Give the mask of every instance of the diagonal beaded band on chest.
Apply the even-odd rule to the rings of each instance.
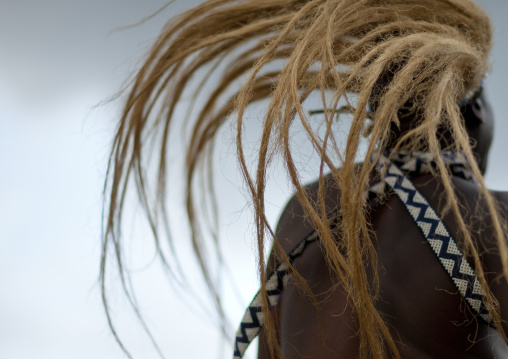
[[[409,178],[428,173],[435,169],[436,165],[430,153],[422,152],[401,152],[393,154],[390,160],[383,154],[376,164],[376,170],[380,175],[381,180],[373,185],[366,194],[369,197],[379,196],[391,190],[400,199],[434,252],[437,258],[465,300],[475,313],[492,327],[492,319],[485,305],[485,295],[478,279],[474,271],[439,217],[436,212],[416,188]],[[236,334],[234,349],[234,359],[242,358],[248,346],[259,333],[265,322],[262,310],[262,293],[258,292],[246,311]],[[291,274],[286,263],[282,263],[269,275],[266,283],[267,297],[270,309],[276,306]],[[462,153],[442,152],[441,157],[451,174],[473,182],[474,178],[469,168],[468,160]],[[293,263],[305,250],[307,245],[318,239],[317,233],[313,232],[305,238],[288,254],[289,262]]]

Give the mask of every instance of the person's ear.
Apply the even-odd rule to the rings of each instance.
[[[485,122],[482,112],[482,105],[481,96],[483,91],[483,87],[481,86],[474,94],[471,98],[464,101],[460,105],[461,113],[464,119],[466,127],[471,129]]]

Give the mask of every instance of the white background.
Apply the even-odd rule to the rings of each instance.
[[[119,102],[96,106],[117,92],[134,69],[168,18],[197,1],[178,1],[153,19],[135,27],[118,31],[121,26],[134,24],[163,6],[163,0],[1,0],[0,12],[0,359],[123,358],[108,328],[100,301],[100,291],[97,283],[99,264],[101,190],[109,144],[118,114]],[[167,358],[207,358],[230,357],[230,349],[218,344],[219,336],[212,319],[203,317],[201,308],[188,295],[179,300],[154,265],[146,270],[139,270],[142,279],[136,282],[143,313]],[[507,104],[508,64],[508,2],[503,0],[482,0],[495,25],[495,45],[492,58],[493,69],[486,82],[497,120],[495,137],[487,179],[492,188],[508,190],[508,167],[506,163],[508,122],[505,108]],[[235,254],[232,270],[240,281],[241,304],[231,305],[229,313],[233,323],[239,322],[242,306],[247,304],[257,287],[254,250],[245,222],[238,186],[233,185],[231,197],[233,213],[227,214],[221,223],[225,241]],[[113,309],[123,339],[136,358],[156,358],[157,355],[117,289],[112,294]],[[287,191],[272,199],[274,209],[271,221],[275,222],[277,209],[287,200]]]

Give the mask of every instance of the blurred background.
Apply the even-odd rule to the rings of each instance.
[[[0,359],[124,358],[108,328],[100,298],[99,274],[102,189],[109,147],[122,101],[107,101],[123,87],[168,18],[196,4],[199,0],[179,0],[152,18],[138,25],[130,27],[160,9],[166,2],[162,0],[3,0],[0,7]],[[150,266],[150,253],[146,252],[136,273],[135,287],[143,314],[166,358],[230,358],[231,348],[221,340],[213,315],[205,314],[212,307],[195,299],[207,295],[203,290],[180,295],[178,289],[164,284],[165,278],[156,265]],[[506,157],[508,150],[508,119],[505,114],[508,54],[508,2],[504,0],[478,0],[491,16],[495,27],[495,39],[491,70],[485,86],[491,97],[497,122],[487,181],[491,188],[508,191],[508,168]],[[258,289],[254,245],[240,187],[226,161],[222,165],[227,184],[236,190],[218,190],[228,194],[227,202],[236,203],[220,222],[223,238],[235,257],[229,264],[240,293],[226,306],[233,326],[239,322],[244,308]],[[120,335],[135,358],[158,358],[157,353],[119,290],[111,292],[111,304]],[[271,222],[276,224],[277,214],[289,196],[288,191],[282,191],[271,199]],[[187,263],[189,251],[184,249],[180,261]],[[149,238],[149,234],[135,232],[134,236]]]

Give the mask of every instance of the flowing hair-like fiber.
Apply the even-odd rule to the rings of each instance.
[[[211,157],[214,137],[225,122],[235,121],[237,158],[253,205],[258,248],[261,291],[265,291],[264,245],[267,239],[275,238],[265,214],[265,191],[268,163],[276,155],[281,156],[297,197],[318,233],[328,265],[348,294],[357,317],[361,358],[400,357],[392,336],[374,305],[379,290],[376,270],[371,284],[363,268],[367,261],[375,269],[377,259],[367,218],[367,205],[364,195],[377,157],[390,138],[392,123],[399,124],[398,110],[409,102],[422,114],[422,121],[402,137],[397,145],[410,149],[422,149],[433,154],[437,162],[436,175],[442,180],[447,196],[446,210],[454,213],[466,252],[471,256],[487,297],[487,302],[498,329],[506,341],[496,300],[489,291],[477,250],[461,214],[452,183],[440,154],[441,148],[436,133],[446,127],[455,140],[448,149],[474,157],[458,104],[462,98],[478,87],[487,69],[491,40],[491,24],[483,11],[470,0],[210,0],[171,20],[154,45],[132,84],[114,140],[109,162],[105,191],[109,197],[105,211],[101,279],[104,303],[111,329],[121,345],[111,319],[105,288],[108,252],[112,252],[119,268],[125,292],[133,303],[124,269],[120,229],[121,215],[129,180],[133,176],[139,197],[153,231],[157,251],[164,264],[171,268],[174,263],[162,252],[157,218],[166,219],[165,191],[166,186],[168,138],[174,129],[175,109],[196,73],[224,62],[226,71],[212,88],[199,86],[198,92],[209,91],[206,101],[196,116],[187,118],[185,125],[192,130],[185,158],[186,204],[193,248],[209,290],[220,315],[224,316],[218,291],[212,279],[204,251],[203,234],[195,205],[195,179],[201,164]],[[315,91],[322,94],[323,108],[335,109],[348,93],[357,93],[357,98],[344,152],[328,145],[337,141],[332,129],[333,112],[324,111],[325,134],[320,135],[314,131],[301,104]],[[321,160],[318,199],[314,203],[306,196],[292,151],[291,127],[296,121],[300,123]],[[255,174],[248,171],[243,134],[246,107],[262,98],[270,101],[263,118]],[[486,188],[478,165],[474,161],[471,166],[489,210],[503,263],[504,277],[508,279],[508,255],[504,227],[492,196]],[[330,172],[341,193],[339,234],[332,233],[325,206],[323,173]],[[148,150],[156,135],[161,136],[155,192],[158,203],[150,203],[144,165]],[[354,165],[367,124],[367,104],[376,102],[364,164],[360,168]],[[266,332],[272,357],[280,357],[276,330],[265,299]],[[281,262],[288,260],[275,239],[273,250]],[[266,71],[267,66],[282,59],[285,64],[276,70]],[[243,81],[239,90],[227,98],[238,81]],[[305,290],[310,291],[296,271],[292,268]],[[378,85],[388,72],[390,79],[382,86]],[[331,103],[326,99],[325,92],[334,94]],[[340,158],[340,167],[335,164],[333,158]]]

